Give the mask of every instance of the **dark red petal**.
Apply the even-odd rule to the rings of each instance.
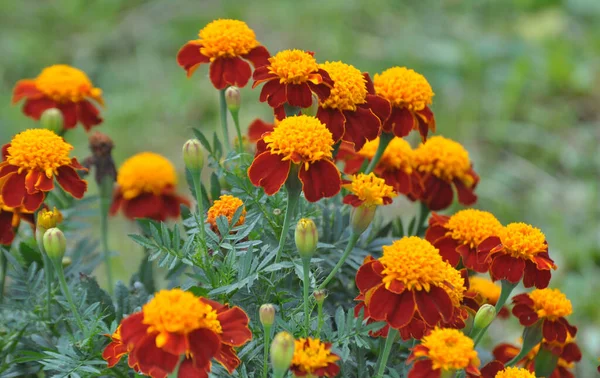
[[[272,154],[268,151],[266,151],[255,157],[255,158],[248,170],[248,175],[253,185],[263,187],[267,195],[272,195],[278,192],[284,184],[289,174],[291,165],[291,161],[282,161],[280,156]]]
[[[457,190],[458,197],[458,201],[462,204],[467,206],[472,205],[477,201],[477,196],[472,189],[465,186],[461,180],[455,179],[453,182]]]
[[[507,280],[512,283],[518,283],[524,275],[525,264],[524,260],[511,257],[510,255],[502,255],[493,259],[490,267],[490,271],[492,275],[495,279],[502,279]]]
[[[363,77],[365,80],[365,86],[368,94],[373,95],[375,95],[375,91],[373,83],[369,73],[365,72],[363,72]]]
[[[219,363],[227,369],[230,374],[236,369],[241,362],[234,350],[232,346],[226,345],[222,345],[218,354],[214,357]]]
[[[307,82],[307,83],[311,90],[313,92],[318,96],[319,100],[323,101],[329,97],[331,92],[331,88],[325,84],[323,83],[319,84],[315,84],[311,82]]]
[[[430,187],[426,189],[426,194],[428,207],[433,211],[441,210],[446,208],[452,204],[453,197],[453,193],[451,185],[446,182],[436,178],[431,177]]]
[[[209,76],[212,83],[215,88],[221,90],[226,88],[230,84],[226,81],[225,76],[225,72],[227,59],[220,58],[215,60],[211,62],[209,72]]]
[[[390,102],[382,97],[370,94],[366,96],[367,103],[371,110],[380,120],[383,125],[389,117],[391,113],[392,109]]]
[[[22,205],[26,194],[25,181],[26,176],[25,171],[21,173],[12,173],[7,175],[0,192],[2,196],[4,204],[8,207],[18,207]]]
[[[420,124],[422,122],[425,126],[426,127],[433,132],[437,131],[436,130],[436,123],[434,114],[428,106],[426,106],[421,110],[417,112]],[[425,133],[425,138],[427,135],[427,133]]]
[[[21,100],[21,99],[26,98],[38,97],[44,94],[38,90],[35,83],[35,80],[28,79],[24,79],[17,82],[13,90],[12,104],[15,104]]]
[[[477,248],[478,253],[488,253],[492,250],[496,249],[499,246],[501,246],[501,241],[499,237],[495,236],[490,236],[481,242]]]
[[[389,291],[382,285],[374,289],[368,304],[366,304],[371,318],[378,321],[386,320],[389,314],[393,314],[396,310],[399,304],[401,298],[400,296]]]
[[[485,365],[481,370],[481,377],[484,378],[495,378],[498,372],[502,371],[505,368],[503,363],[497,360],[493,360]]]
[[[221,343],[218,335],[209,329],[201,328],[189,334],[188,338],[190,351],[197,367],[207,366],[210,362],[210,360],[218,354],[221,347]]]
[[[475,248],[471,248],[468,246],[463,244],[458,246],[456,250],[462,257],[463,265],[468,268],[477,272],[486,273],[489,269],[489,263],[485,262],[479,262],[478,254]]]
[[[12,222],[13,216],[13,212],[0,209],[0,245],[11,245],[12,241],[13,241],[15,236]]]
[[[141,218],[148,218],[161,221],[166,219],[166,215],[163,210],[163,202],[162,197],[151,193],[143,193],[131,199],[122,201],[123,211],[126,217],[130,219]]]
[[[345,111],[343,112],[346,119],[344,139],[349,142],[354,143],[356,151],[359,151],[367,141],[375,140],[379,135],[381,131],[381,121],[371,110],[359,107],[354,111]]]
[[[269,72],[270,70],[268,67],[264,66],[260,66],[255,69],[253,75],[253,80],[255,80],[255,82],[252,87],[254,88],[258,85],[264,81],[271,79],[277,78],[277,75],[274,74]]]
[[[49,178],[44,174],[40,174],[36,183],[35,182],[35,187],[36,189],[44,192],[48,192],[54,189],[54,181],[53,177]]]
[[[52,100],[48,98],[42,97],[44,98],[27,99],[23,107],[23,113],[34,119],[39,120],[42,113],[46,110],[50,108],[57,108],[57,103]]]
[[[581,360],[582,358],[582,353],[580,349],[576,343],[575,342],[571,342],[566,344],[561,355],[561,358],[570,363],[571,362],[577,362]]]
[[[328,108],[323,108],[319,107],[317,113],[316,117],[324,124],[332,134],[334,142],[338,141],[344,136],[345,130],[345,125],[346,120],[343,114],[340,110],[336,109]]]
[[[416,121],[414,117],[410,111],[406,108],[392,107],[390,115],[384,124],[384,130],[388,131],[393,132],[395,136],[400,137],[407,136],[414,127]]]
[[[267,123],[257,118],[249,125],[248,130],[248,137],[251,143],[256,142],[261,139],[263,134],[267,132],[273,131],[275,124]]]
[[[453,305],[449,296],[445,290],[436,286],[431,286],[429,293],[422,291],[415,292],[415,299],[419,313],[425,322],[434,327],[442,318],[446,321],[449,321],[453,312]]]
[[[37,210],[42,204],[45,198],[45,193],[41,191],[38,191],[32,194],[27,194],[26,192],[23,203],[23,207],[28,211],[32,212]]]
[[[525,326],[530,326],[536,323],[539,319],[537,313],[527,306],[522,304],[518,304],[513,307],[513,314],[518,318],[520,323]]]
[[[429,220],[429,226],[426,231],[425,235],[425,239],[431,243],[435,242],[439,239],[445,236],[449,230],[441,225],[437,224],[432,224],[432,220],[436,219],[437,214],[435,212]]]
[[[456,250],[458,243],[453,239],[449,236],[446,236],[439,239],[432,244],[439,249],[440,254],[444,260],[454,267],[456,267],[460,260],[460,255]]]
[[[407,290],[401,294],[397,295],[396,301],[396,306],[388,312],[387,319],[391,327],[398,329],[405,326],[410,323],[413,318],[415,311],[416,307],[415,296],[413,292]]]
[[[207,378],[209,377],[208,373],[211,369],[210,362],[207,366],[201,367],[197,367],[191,358],[187,358],[183,360],[179,367],[177,378]]]
[[[94,126],[102,123],[103,119],[99,115],[99,111],[91,102],[87,101],[83,101],[78,104],[78,118],[83,125],[86,131],[88,131]]]
[[[121,339],[124,344],[129,345],[134,345],[141,340],[141,338],[145,337],[147,333],[148,326],[142,323],[144,317],[142,312],[137,312],[123,319],[121,323]]]
[[[287,101],[289,105],[298,107],[303,108],[307,108],[311,106],[312,102],[312,93],[307,83],[303,83],[299,84],[286,84]],[[269,105],[273,106],[270,102]]]
[[[286,91],[287,85],[279,83],[278,79],[274,79],[266,83],[263,87],[261,93],[261,100],[266,97],[268,105],[274,108],[281,106],[287,101],[287,93]]]
[[[357,196],[353,194],[348,194],[350,195],[346,195],[343,199],[343,203],[354,207],[358,207],[364,203],[364,201],[362,200]]]
[[[392,186],[397,193],[407,194],[411,192],[412,186],[410,176],[401,170],[387,170],[379,173],[380,177],[384,179],[387,185]],[[377,173],[377,167],[376,170]]]
[[[239,307],[233,307],[218,314],[218,319],[222,327],[222,332],[220,335],[221,341],[226,344],[234,346],[240,346],[252,339],[252,333],[248,327],[249,321],[248,315]]]
[[[524,287],[529,288],[534,286],[539,289],[546,288],[549,284],[551,278],[551,274],[550,270],[539,270],[536,264],[530,261],[526,261],[524,274],[523,279],[523,283]]]
[[[412,367],[408,374],[408,378],[441,378],[441,370],[437,369],[433,370],[432,361],[428,359],[423,359],[415,362]]]
[[[229,85],[235,85],[241,88],[245,86],[249,80],[252,74],[252,71],[250,65],[239,57],[232,58],[220,58],[220,60],[223,60],[223,80]]]
[[[111,205],[109,212],[110,215],[115,215],[118,211],[122,204],[123,200],[122,194],[119,187],[117,187],[113,192],[112,204]]]
[[[151,335],[148,335],[138,343],[131,353],[134,353],[136,357],[142,372],[149,374],[153,377],[156,375],[163,376],[173,371],[179,362],[179,356],[171,354],[157,347],[155,341],[155,336]]]
[[[63,103],[56,105],[63,115],[63,125],[66,130],[71,129],[75,127],[77,123],[78,119],[78,108],[76,103],[72,102],[66,102],[68,103]]]
[[[355,278],[356,284],[360,292],[364,293],[379,284],[381,284],[382,277],[373,269],[373,261],[363,264],[358,270]]]
[[[268,58],[269,60],[270,55],[269,51],[265,47],[261,45],[254,48],[247,54],[242,57],[251,62],[255,68],[268,65],[269,63]]]
[[[305,195],[306,200],[310,202],[316,202],[322,198],[334,197],[341,189],[341,175],[334,163],[329,160],[321,160],[311,163],[307,171],[304,164],[300,166],[299,177],[302,182],[302,189]]]
[[[7,160],[9,153],[8,154],[8,149],[11,145],[12,144],[8,143],[4,145],[3,144],[1,151],[2,155],[1,157],[3,162]],[[0,165],[0,170],[5,167],[1,164]],[[19,169],[17,167],[13,166],[15,169],[15,170]],[[4,176],[2,175],[4,174],[0,174],[0,177]]]
[[[81,179],[75,170],[75,169],[70,166],[62,166],[57,169],[57,173],[56,178],[61,187],[67,192],[71,194],[75,198],[79,199],[83,198],[84,194],[87,189],[87,182]]]
[[[186,70],[188,78],[193,73],[199,64],[204,63],[209,63],[210,59],[206,56],[202,55],[200,51],[201,45],[198,41],[190,41],[183,46],[179,51],[177,55],[177,60],[178,64]]]
[[[37,191],[36,187],[35,187],[37,182],[40,177],[41,176],[45,176],[45,174],[37,170],[30,170],[26,175],[25,181],[25,185],[27,192],[27,193],[32,194]]]

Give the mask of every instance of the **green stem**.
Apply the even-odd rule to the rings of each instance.
[[[496,312],[496,317],[508,299],[511,293],[517,285],[505,280],[502,280],[501,283],[502,287],[500,296],[495,306]],[[481,330],[477,334],[473,334],[474,344],[476,347],[485,334],[491,324]]]
[[[287,195],[288,201],[283,224],[279,240],[275,263],[276,265],[280,261],[291,222],[295,214],[295,211],[298,204],[301,191],[301,184],[296,174],[296,170],[292,167],[289,174],[288,180],[286,181]],[[271,280],[273,279],[275,271],[271,276]]]
[[[377,371],[376,378],[383,378],[383,377],[387,363],[393,344],[398,333],[398,330],[394,329],[395,328],[390,327],[388,333],[385,344],[381,359]]]
[[[200,219],[198,227],[199,227],[201,242],[203,249],[205,245],[205,241],[204,214],[204,204],[202,195],[201,174],[201,170],[196,171],[191,171],[195,194],[198,210],[198,214]]]
[[[309,308],[309,298],[310,276],[310,258],[302,258],[303,270],[303,298],[304,302],[305,324],[305,335],[307,338],[310,334],[310,320],[311,316]]]
[[[81,317],[75,305],[67,283],[65,278],[63,269],[62,264],[60,261],[53,260],[54,267],[57,273],[58,278],[61,289],[69,305],[79,327],[82,332],[85,332],[85,327]]]
[[[4,291],[6,279],[7,267],[7,258],[4,253],[4,248],[0,248],[0,262],[1,266],[0,275],[0,303],[2,303],[4,296]]]
[[[393,133],[383,132],[380,137],[379,145],[373,158],[367,167],[364,173],[367,174],[372,172],[378,163],[382,156],[389,143],[390,143],[394,136]]]
[[[242,154],[244,150],[243,143],[243,139],[240,126],[239,119],[239,110],[235,110],[237,111],[231,111],[230,113],[234,122],[237,134],[238,144],[239,153]]]
[[[318,318],[317,333],[317,337],[320,337],[321,330],[324,322],[323,313],[323,303],[322,301],[318,301],[317,303],[318,313]]]
[[[51,310],[52,294],[52,290],[51,286],[53,281],[52,266],[51,262],[49,258],[43,250],[42,255],[44,267],[44,272],[46,283],[46,296],[47,294],[46,309],[48,321],[51,317]]]
[[[334,278],[336,274],[343,265],[356,244],[359,238],[360,238],[360,234],[352,231],[350,237],[350,238],[341,258],[329,274],[326,279],[322,282],[318,288],[318,290],[324,289],[329,282]]]
[[[268,372],[268,365],[269,347],[270,343],[271,325],[264,325],[264,346],[263,367],[263,372],[262,376],[263,378],[267,378]]]
[[[227,110],[228,110],[226,102],[225,93],[226,89],[222,89],[224,90],[220,90],[220,115],[221,125],[223,133],[225,139],[224,144],[225,151],[229,150],[229,143],[230,143],[228,127],[227,122]]]
[[[105,176],[99,186],[100,192],[100,202],[101,224],[101,237],[102,247],[107,279],[107,285],[109,294],[112,295],[113,291],[113,279],[112,268],[110,258],[110,252],[108,244],[108,214],[112,199],[112,192],[114,179],[110,176]]]
[[[420,206],[419,213],[413,234],[413,235],[418,236],[422,235],[420,234],[428,227],[423,227],[423,225],[430,211],[428,207],[424,202],[420,202]]]

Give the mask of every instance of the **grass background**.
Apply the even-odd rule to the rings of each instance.
[[[189,81],[174,60],[177,51],[187,40],[196,38],[197,30],[215,18],[237,18],[246,21],[272,53],[290,47],[315,51],[318,60],[342,60],[374,74],[394,65],[405,65],[425,74],[436,92],[433,108],[438,122],[438,133],[455,139],[467,146],[481,179],[478,207],[495,213],[502,222],[523,221],[540,227],[547,236],[551,255],[559,266],[551,285],[565,291],[576,309],[570,320],[581,328],[578,339],[585,352],[579,376],[590,377],[600,349],[600,308],[596,296],[600,288],[600,152],[600,2],[596,0],[416,1],[351,0],[259,1],[135,0],[69,0],[27,1],[5,0],[0,2],[0,142],[4,144],[17,132],[36,124],[22,115],[18,106],[10,106],[11,89],[17,80],[36,76],[47,64],[66,63],[85,70],[96,85],[103,89],[107,105],[101,130],[116,140],[115,159],[119,163],[134,153],[149,150],[169,156],[180,168],[180,145],[191,136],[191,126],[211,130],[218,125],[217,94],[208,81],[206,68],[201,68]],[[114,221],[111,248],[121,251],[117,274],[125,279],[138,266],[139,251],[122,233],[136,230],[122,219]],[[270,109],[257,101],[258,91],[243,89],[242,124],[247,125],[254,117],[270,118]],[[81,128],[68,134],[79,158],[87,156],[87,137]]]

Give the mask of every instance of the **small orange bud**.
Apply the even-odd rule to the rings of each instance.
[[[295,341],[294,336],[284,331],[276,335],[271,345],[270,354],[273,371],[273,375],[275,378],[279,378],[283,377],[290,366],[294,355],[295,345]]]
[[[241,105],[241,94],[239,88],[238,88],[234,86],[229,86],[225,91],[225,98],[228,109],[232,112],[236,112],[240,109]]]
[[[186,168],[193,172],[199,171],[203,168],[204,160],[204,156],[201,143],[196,139],[190,139],[184,144],[183,149],[183,157]]]
[[[300,257],[305,258],[309,258],[313,256],[317,248],[318,240],[318,231],[315,223],[311,219],[305,218],[301,218],[298,223],[295,230],[295,243]]]
[[[259,318],[262,325],[266,327],[270,327],[274,322],[275,318],[275,307],[271,304],[264,304],[260,307],[259,312]]]
[[[60,229],[56,228],[50,228],[44,233],[43,238],[43,243],[45,251],[50,258],[58,263],[62,264],[62,259],[65,253],[66,249],[66,239],[63,233]]]
[[[63,130],[63,125],[64,125],[62,112],[56,108],[49,108],[43,112],[40,118],[40,125],[44,128],[54,132],[58,134]]]

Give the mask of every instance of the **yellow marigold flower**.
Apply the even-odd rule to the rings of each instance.
[[[495,375],[495,378],[536,378],[535,374],[534,374],[526,369],[522,368],[514,367],[508,367],[503,370],[499,372]]]
[[[529,298],[533,301],[535,310],[540,318],[544,317],[553,320],[570,315],[573,312],[571,302],[560,290],[547,288],[545,289],[537,289],[529,293]]]
[[[234,215],[239,207],[243,207],[244,205],[241,199],[230,195],[221,195],[218,200],[214,201],[213,205],[209,209],[207,215],[207,221],[212,227],[217,227],[216,219],[220,216],[225,216],[230,223],[232,220]],[[243,224],[245,220],[245,216],[246,212],[245,207],[242,211],[242,214],[239,219],[235,226],[238,226]]]
[[[383,179],[379,178],[373,173],[366,174],[360,173],[361,174],[351,176],[351,180],[345,182],[344,187],[353,193],[344,197],[344,203],[349,204],[355,207],[362,206],[369,206],[369,207],[388,204],[392,202],[392,199],[396,194],[391,186],[387,185]]]
[[[314,377],[335,377],[339,372],[339,368],[336,363],[341,358],[330,351],[331,343],[322,343],[319,339],[307,338],[300,338],[295,341],[294,355],[292,360],[292,364],[290,368],[295,375],[302,376],[308,375]]]
[[[211,22],[201,29],[198,34],[202,45],[200,52],[205,56],[209,58],[211,62],[221,57],[234,57],[246,55],[256,47],[260,45],[256,39],[256,36],[253,30],[249,28],[245,22],[231,19],[219,19]]]
[[[298,84],[303,83],[309,80],[314,72],[318,71],[319,67],[313,55],[301,50],[294,49],[290,50],[285,50],[278,53],[269,59],[270,65],[270,72],[278,76],[279,78],[279,82],[285,84]]]
[[[531,259],[535,254],[542,253],[547,250],[546,239],[544,234],[540,229],[524,223],[510,223],[498,233],[501,242],[505,249],[514,257]]]
[[[321,107],[338,109],[343,110],[356,110],[357,106],[365,103],[367,95],[366,80],[361,71],[350,65],[337,61],[339,62],[327,62],[318,66],[328,72],[334,83],[330,96],[325,100],[320,102]]]
[[[63,220],[63,216],[61,212],[54,207],[53,210],[43,209],[38,213],[37,220],[37,228],[48,229],[53,228],[60,224]]]
[[[475,209],[465,209],[458,212],[451,216],[445,226],[448,230],[446,235],[462,244],[467,245],[471,248],[475,247],[488,237],[497,234],[502,228],[501,224],[494,215],[489,212]]]

